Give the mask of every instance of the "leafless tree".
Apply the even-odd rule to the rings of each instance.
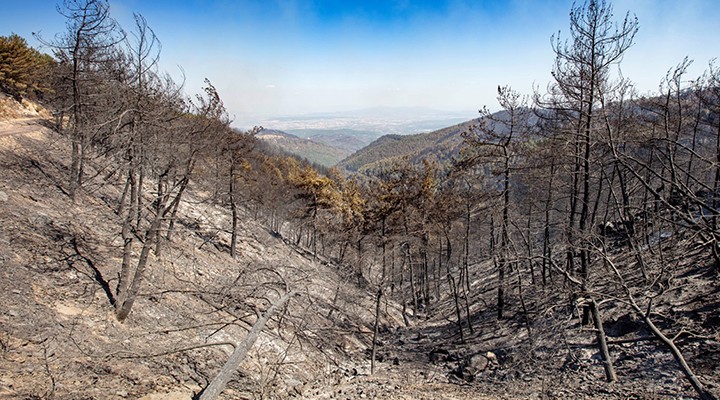
[[[580,291],[587,296],[590,282],[589,268],[592,263],[592,255],[587,240],[591,237],[594,228],[593,221],[602,188],[602,180],[597,177],[597,170],[593,170],[593,146],[598,140],[598,122],[602,107],[602,94],[609,95],[617,83],[613,81],[611,73],[612,67],[621,61],[624,54],[631,46],[638,28],[638,21],[627,13],[621,23],[613,22],[613,8],[604,1],[591,0],[579,6],[573,6],[570,13],[570,38],[563,42],[558,35],[553,37],[553,48],[556,58],[553,70],[554,81],[549,88],[549,99],[540,102],[540,105],[565,118],[573,153],[571,190],[569,194],[568,220],[566,233],[567,247],[566,271],[575,272],[576,258],[579,258]],[[602,355],[608,355],[607,346],[603,339],[602,324],[595,322]],[[611,360],[605,358],[604,363],[607,381],[615,381],[616,377]],[[593,300],[589,298],[583,320],[587,321],[590,314],[599,312]],[[599,316],[593,314],[592,321],[602,321]],[[599,194],[593,197],[594,190]]]
[[[110,15],[109,4],[106,0],[65,0],[57,10],[66,20],[66,32],[57,35],[52,41],[38,37],[42,43],[52,48],[62,67],[63,74],[60,88],[66,92],[60,92],[61,97],[68,99],[67,110],[70,115],[70,135],[72,144],[70,174],[68,181],[68,192],[72,199],[83,182],[83,170],[90,139],[89,130],[93,129],[92,125],[104,122],[96,119],[101,115],[107,119],[107,116],[99,113],[92,95],[98,88],[98,83],[108,77],[102,75],[104,65],[113,56],[115,47],[124,39],[124,33]]]
[[[487,166],[492,164],[489,173],[499,175],[498,194],[500,201],[500,231],[499,248],[495,249],[493,256],[496,261],[498,273],[497,302],[497,318],[502,320],[505,309],[505,276],[509,266],[510,259],[514,258],[511,254],[510,224],[511,191],[512,172],[517,169],[517,148],[532,135],[531,119],[534,115],[528,104],[528,99],[507,86],[499,86],[497,98],[502,110],[499,114],[492,113],[486,108],[482,110],[482,116],[479,123],[471,131],[466,134],[466,143],[473,152],[468,152],[460,164],[460,168],[468,168],[481,163]]]

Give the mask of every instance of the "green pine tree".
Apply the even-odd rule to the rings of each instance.
[[[25,39],[16,34],[8,36],[0,36],[0,90],[19,101],[31,93],[36,93],[47,91],[47,86],[45,82],[47,76],[46,72],[53,61],[51,57],[29,46]]]

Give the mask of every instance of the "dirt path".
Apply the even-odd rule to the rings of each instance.
[[[0,137],[32,132],[38,129],[38,126],[42,126],[45,120],[42,118],[34,117],[32,118],[22,118],[6,120],[0,120]]]

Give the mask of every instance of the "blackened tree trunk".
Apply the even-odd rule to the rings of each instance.
[[[268,309],[253,325],[250,331],[244,339],[236,346],[234,351],[222,368],[209,384],[197,397],[200,400],[213,400],[217,399],[224,389],[260,335],[265,326],[271,317],[286,304],[291,297],[294,296],[295,292],[288,292],[281,297],[271,305]]]

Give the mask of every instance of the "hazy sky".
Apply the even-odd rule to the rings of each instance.
[[[258,115],[282,115],[383,106],[421,106],[449,110],[476,110],[484,105],[497,109],[495,98],[497,84],[508,84],[524,93],[530,93],[534,84],[544,89],[549,81],[553,57],[549,38],[556,32],[566,39],[571,0],[474,0],[419,1],[407,0],[255,0],[110,0],[112,14],[126,30],[132,30],[132,11],[143,14],[162,42],[162,69],[180,77],[179,66],[185,71],[187,92],[198,92],[206,76],[217,87],[231,114],[242,122]],[[701,74],[712,57],[720,56],[720,22],[720,0],[619,0],[612,3],[618,20],[628,11],[639,17],[640,30],[622,65],[624,75],[634,80],[640,93],[653,91],[667,71],[687,56],[694,60],[689,79]],[[40,31],[47,39],[64,29],[64,19],[56,12],[54,0],[0,0],[0,36],[16,32],[36,45],[30,33]]]

